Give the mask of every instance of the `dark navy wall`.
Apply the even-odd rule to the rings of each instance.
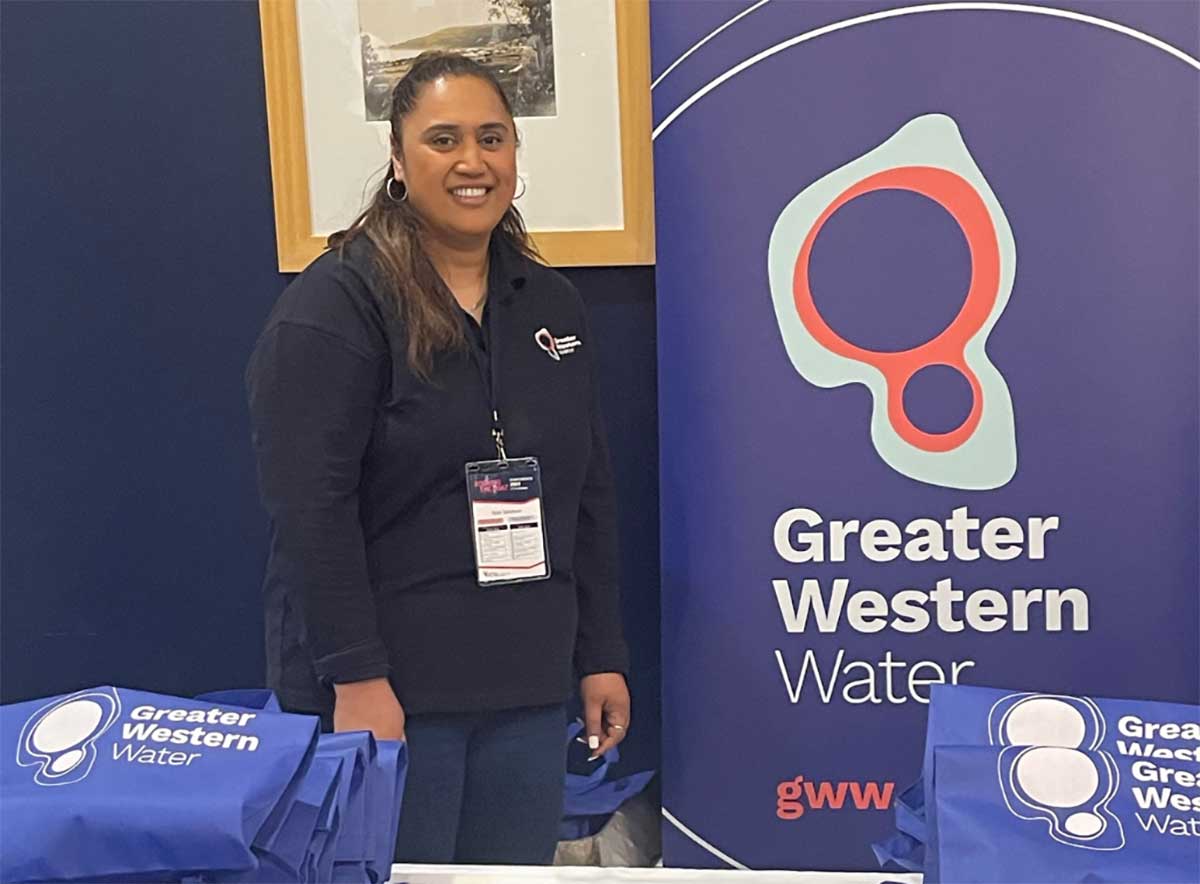
[[[242,384],[243,366],[267,312],[288,279],[276,270],[257,4],[251,2],[93,3],[6,0],[3,4],[0,230],[2,257],[2,619],[0,689],[5,703],[104,682],[180,694],[261,682],[263,665],[259,588],[266,543],[265,521],[257,501]],[[658,765],[658,511],[653,273],[649,267],[570,270],[590,306],[604,372],[602,395],[610,426],[621,504],[627,628],[634,648],[637,727],[629,738],[630,763]]]

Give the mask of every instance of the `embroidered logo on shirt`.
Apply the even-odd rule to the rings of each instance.
[[[560,361],[563,356],[569,355],[582,346],[582,341],[575,335],[556,337],[544,326],[534,333],[534,339],[538,346],[542,349],[555,361]]]

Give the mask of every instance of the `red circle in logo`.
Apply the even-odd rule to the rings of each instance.
[[[953,172],[935,167],[909,166],[886,170],[867,177],[842,192],[821,214],[806,237],[797,259],[794,275],[794,299],[800,319],[816,341],[833,353],[876,367],[886,380],[888,418],[901,438],[920,449],[932,452],[951,451],[964,443],[976,429],[982,416],[982,390],[978,379],[965,360],[965,345],[985,324],[999,294],[1000,254],[994,223],[980,195],[968,181]],[[971,261],[971,279],[966,299],[953,321],[936,337],[914,348],[897,352],[881,352],[858,347],[838,335],[823,319],[814,302],[809,279],[809,266],[813,245],[825,222],[842,206],[863,194],[887,189],[912,191],[935,201],[955,219],[967,240]],[[932,365],[945,365],[961,373],[970,384],[972,399],[971,411],[958,427],[945,433],[928,433],[913,425],[903,406],[903,389],[920,369]]]

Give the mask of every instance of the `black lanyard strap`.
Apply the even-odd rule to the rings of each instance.
[[[498,457],[502,462],[508,460],[504,442],[504,432],[499,413],[499,356],[500,338],[497,328],[499,320],[497,316],[499,307],[489,292],[488,299],[489,303],[485,305],[487,328],[487,346],[490,368],[487,386],[492,419],[491,433],[496,446]]]

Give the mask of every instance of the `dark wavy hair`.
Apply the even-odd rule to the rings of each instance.
[[[365,236],[375,246],[376,263],[404,322],[407,339],[407,359],[410,369],[422,379],[429,379],[436,353],[463,348],[466,343],[459,306],[428,257],[421,242],[422,219],[407,200],[396,202],[387,193],[393,177],[391,161],[367,208],[345,229],[329,236],[327,247],[340,250],[359,236]],[[493,87],[511,119],[513,115],[511,103],[495,76],[487,67],[460,54],[440,51],[422,53],[393,90],[389,119],[391,151],[401,157],[401,127],[406,116],[414,109],[425,86],[443,77],[477,77]],[[518,210],[511,204],[491,235],[532,260],[540,260]]]

